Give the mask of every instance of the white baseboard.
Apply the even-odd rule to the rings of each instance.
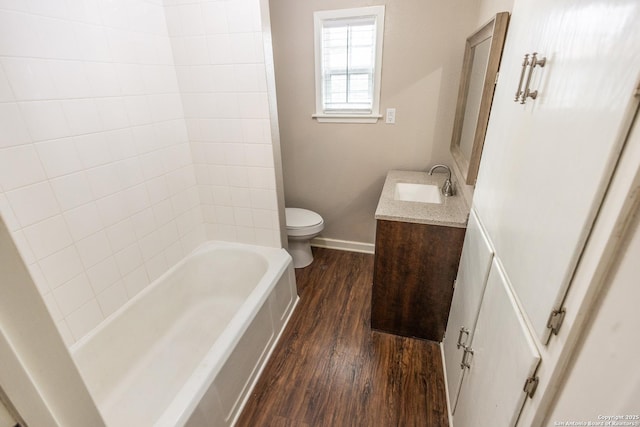
[[[370,243],[359,242],[342,240],[319,237],[317,237],[311,240],[311,245],[316,247],[340,250],[363,253],[372,254],[374,253],[374,244]]]

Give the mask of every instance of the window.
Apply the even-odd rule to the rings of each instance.
[[[321,122],[341,122],[374,123],[381,117],[379,113],[380,83],[382,51],[382,37],[384,30],[384,6],[374,6],[361,8],[314,12],[315,36],[316,99],[316,113],[312,116]]]

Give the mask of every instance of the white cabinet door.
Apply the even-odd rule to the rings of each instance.
[[[546,324],[550,311],[560,303],[565,293],[619,153],[625,131],[630,124],[634,94],[640,73],[640,2],[636,0],[603,1],[599,0],[517,0],[514,5],[503,56],[474,197],[474,205],[537,335],[544,341],[548,334]],[[523,55],[534,52],[548,59],[544,68],[536,67],[532,73],[531,90],[539,90],[537,99],[528,99],[525,105],[513,101],[522,68]]]
[[[514,426],[526,397],[523,388],[526,379],[534,373],[540,360],[540,356],[512,294],[505,276],[496,260],[493,260],[471,346],[473,356],[470,361],[470,368],[465,372],[453,421],[455,427],[501,426],[500,427]]]
[[[472,209],[469,219],[458,272],[455,284],[455,288],[446,331],[443,343],[446,373],[451,409],[455,411],[456,401],[463,373],[460,364],[462,356],[462,349],[458,345],[458,338],[461,344],[470,344],[486,283],[493,255],[493,251]]]

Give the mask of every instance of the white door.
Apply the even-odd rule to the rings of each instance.
[[[550,311],[561,303],[612,172],[637,102],[634,98],[640,69],[640,3],[636,0],[603,1],[598,0],[519,0],[514,3],[474,198],[474,205],[485,228],[538,337],[544,342],[548,336],[547,322]],[[524,105],[514,101],[525,53],[547,58],[546,66],[533,68],[531,90],[539,90],[537,99],[528,99]]]
[[[470,345],[486,283],[493,255],[493,251],[481,227],[473,210],[472,209],[468,223],[460,263],[456,280],[454,293],[445,335],[443,343],[446,374],[451,408],[454,413],[458,392],[462,379],[463,371],[460,365],[463,352],[462,345]]]
[[[523,389],[526,379],[534,373],[540,360],[540,356],[522,316],[517,306],[507,280],[497,261],[494,258],[486,287],[471,346],[474,355],[469,359],[470,367],[465,373],[453,419],[455,427],[497,426],[504,427],[515,425],[526,396]]]

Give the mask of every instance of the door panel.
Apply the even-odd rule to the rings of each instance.
[[[491,247],[479,223],[475,214],[472,209],[469,219],[462,252],[446,333],[444,340],[444,353],[450,405],[454,412],[459,388],[463,373],[460,364],[463,350],[458,348],[457,343],[461,328],[465,328],[469,333],[463,335],[462,343],[470,344],[485,287],[493,255]]]
[[[471,346],[474,352],[470,369],[466,370],[462,384],[455,413],[453,417],[455,427],[498,426],[514,426],[525,399],[523,388],[525,380],[534,373],[540,360],[540,356],[510,289],[504,274],[496,260],[493,260]]]
[[[546,323],[550,312],[563,298],[621,148],[624,133],[630,123],[634,92],[640,70],[640,2],[633,0],[606,2],[598,0],[523,0],[515,3],[510,23],[474,198],[474,205],[531,323],[537,336],[545,342],[548,333]],[[525,105],[513,101],[521,71],[524,54],[535,52],[548,59],[544,68],[534,68],[531,89],[539,91],[537,99],[528,99]]]

